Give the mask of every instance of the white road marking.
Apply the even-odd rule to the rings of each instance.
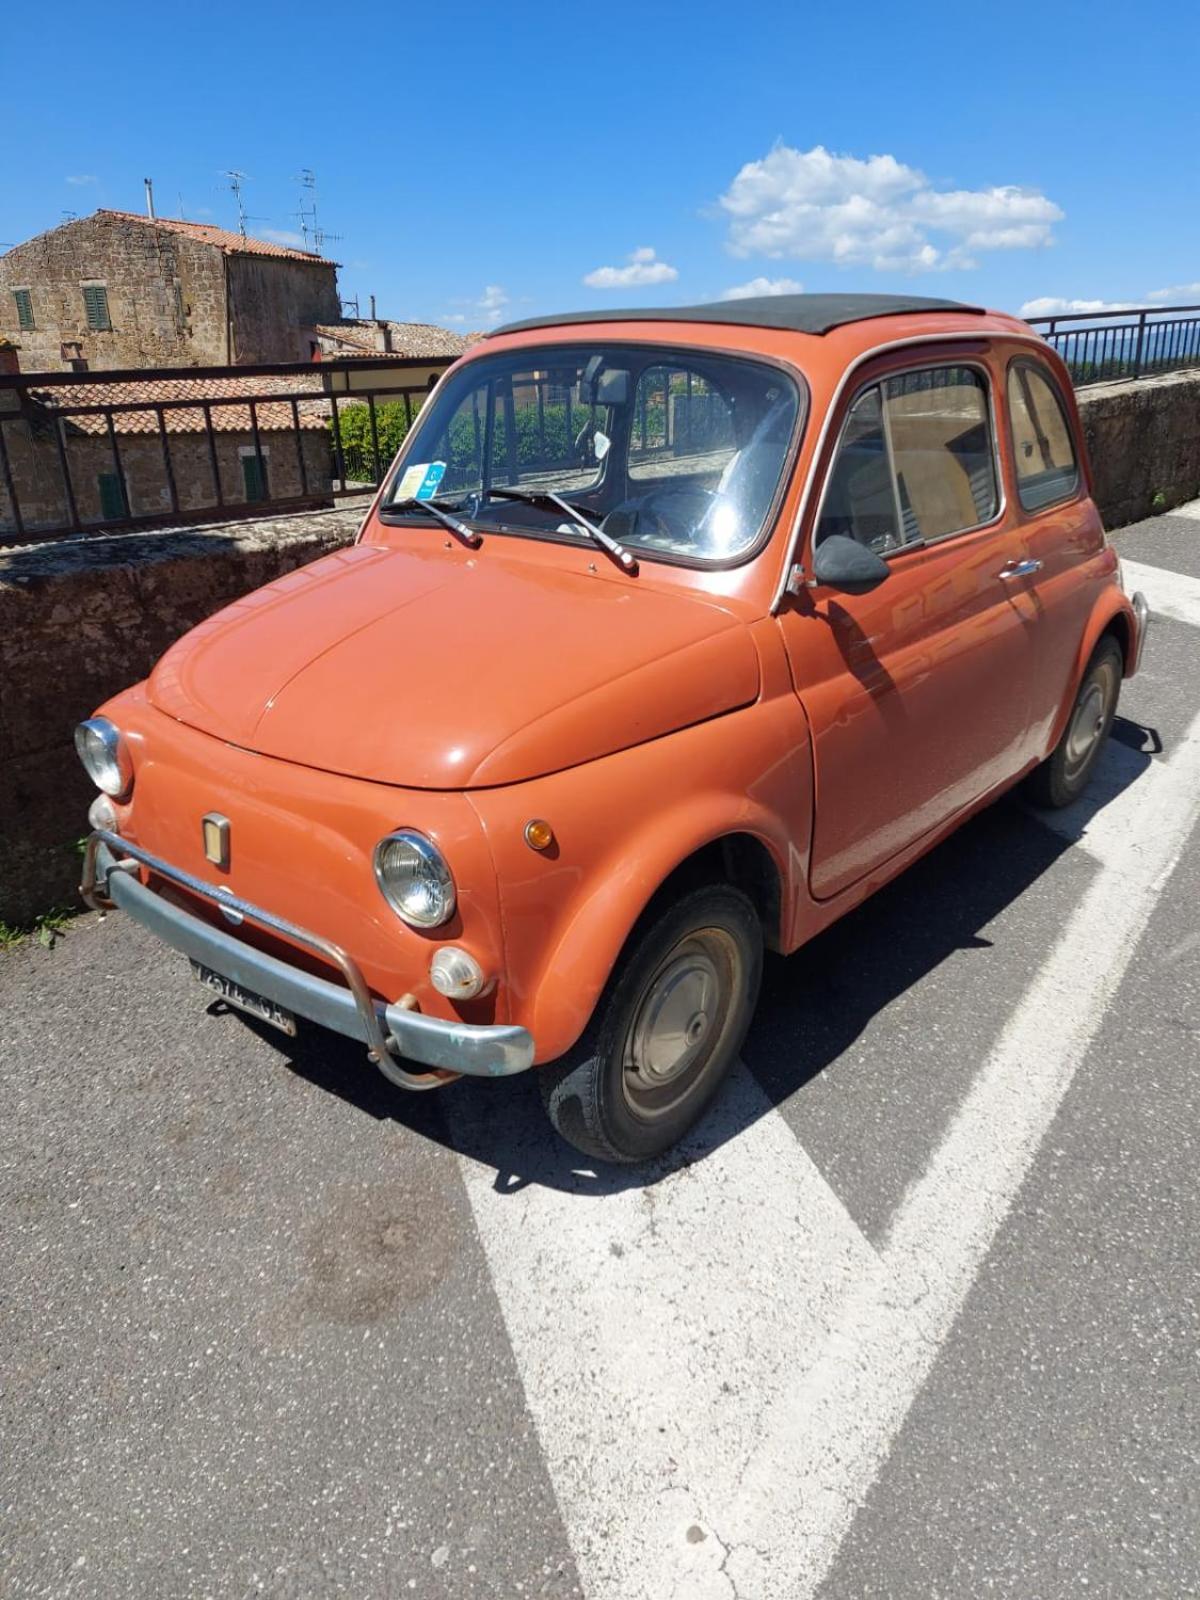
[[[1103,864],[979,1073],[931,1161],[896,1212],[884,1252],[875,1252],[748,1073],[741,1071],[691,1149],[700,1159],[646,1188],[564,1179],[562,1147],[529,1120],[529,1100],[501,1099],[481,1096],[448,1102],[464,1150],[512,1146],[525,1187],[496,1185],[492,1165],[462,1156],[465,1181],[530,1408],[589,1600],[800,1600],[816,1591],[925,1379],[1128,965],[1158,896],[1200,813],[1200,717],[1181,743],[1090,817],[1084,843]]]
[[[1122,569],[1127,590],[1131,593],[1139,589],[1144,592],[1153,614],[1170,617],[1200,627],[1200,579],[1132,561],[1122,559]],[[1153,623],[1152,621],[1147,649],[1153,648]]]
[[[1181,506],[1173,508],[1162,514],[1172,517],[1182,517],[1196,520],[1200,520],[1200,499],[1196,499]]]
[[[532,1182],[515,1193],[497,1193],[491,1168],[464,1158],[464,1175],[526,1392],[587,1594],[597,1600],[727,1600],[733,1591],[725,1572],[725,1517],[739,1469],[751,1457],[764,1413],[783,1403],[797,1351],[820,1348],[833,1310],[874,1263],[874,1251],[749,1073],[740,1067],[691,1149],[704,1157],[653,1186],[589,1195],[586,1181],[563,1192]],[[561,1162],[553,1135],[540,1125],[515,1135],[526,1143],[516,1166],[525,1172]],[[479,1129],[460,1129],[469,1148]]]

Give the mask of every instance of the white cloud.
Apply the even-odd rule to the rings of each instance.
[[[720,299],[728,301],[756,297],[786,295],[803,292],[803,285],[799,281],[786,277],[771,279],[760,275],[740,285],[731,286],[722,292]]]
[[[1041,247],[1053,243],[1052,224],[1062,219],[1062,209],[1038,191],[1005,185],[976,190],[937,189],[924,174],[886,154],[861,158],[834,154],[819,145],[805,152],[779,143],[763,159],[745,164],[718,203],[729,219],[728,247],[733,255],[822,260],[841,265],[869,265],[881,271],[904,272],[975,267],[975,251]]]
[[[1200,281],[1186,284],[1176,285],[1154,291],[1147,295],[1147,301],[1158,304],[1192,304],[1200,302]]]
[[[657,258],[655,249],[643,245],[631,252],[627,258],[627,265],[620,267],[602,266],[586,274],[582,280],[585,285],[593,288],[612,289],[661,284],[675,281],[679,275],[676,268]]]
[[[492,326],[499,321],[505,307],[509,305],[511,297],[502,286],[489,283],[478,297],[451,300],[451,304],[468,308],[466,312],[454,312],[443,316],[442,322],[456,324],[470,323],[473,328],[479,328],[481,321]]]
[[[297,231],[287,230],[265,229],[261,231],[263,238],[285,246],[300,248],[311,248],[306,242],[303,235]]]
[[[65,180],[67,184],[75,186],[83,186],[98,183],[98,179],[95,175],[85,174],[78,175],[68,175]]]
[[[1071,299],[1049,296],[1028,300],[1020,307],[1020,316],[1025,317],[1040,317],[1081,313],[1091,313],[1096,314],[1108,312],[1118,313],[1130,309],[1133,302],[1109,302],[1097,299]]]

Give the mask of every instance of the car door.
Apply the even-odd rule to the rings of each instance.
[[[864,877],[1019,770],[1029,750],[1032,668],[1028,637],[1034,608],[1011,595],[1008,574],[1021,557],[1020,540],[1006,513],[995,442],[989,366],[978,360],[931,359],[929,354],[916,366],[867,369],[847,406],[805,545],[804,568],[821,541],[835,533],[850,536],[877,552],[889,566],[888,577],[869,593],[854,595],[808,581],[785,605],[779,618],[798,693],[812,729],[816,798],[810,869],[813,894],[828,898]]]
[[[1094,503],[1085,491],[1080,452],[1064,395],[1046,363],[1023,352],[1009,363],[1006,375],[1006,404],[1016,500],[1013,510],[1021,524],[1022,554],[1026,575],[1012,583],[1014,598],[1021,589],[1036,612],[1031,637],[1034,659],[1032,721],[1036,754],[1043,754],[1054,733],[1056,722],[1074,687],[1079,651],[1104,575],[1087,565],[1104,548],[1103,528]]]

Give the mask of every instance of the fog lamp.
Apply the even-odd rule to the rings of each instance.
[[[87,815],[89,824],[92,829],[114,833],[119,832],[117,815],[111,799],[102,793],[94,798]]]
[[[133,778],[132,764],[126,743],[119,731],[110,720],[104,717],[95,717],[78,724],[75,733],[75,745],[82,764],[96,786],[106,794],[115,798],[123,798],[132,786]]]
[[[435,952],[430,965],[430,978],[434,988],[442,995],[452,999],[464,1000],[473,998],[482,992],[485,986],[485,976],[478,962],[466,950],[453,946],[442,946]]]

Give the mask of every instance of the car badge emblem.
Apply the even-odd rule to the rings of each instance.
[[[205,815],[202,819],[202,834],[204,854],[208,861],[224,870],[228,869],[230,861],[230,823],[228,818],[219,813],[213,812]]]

